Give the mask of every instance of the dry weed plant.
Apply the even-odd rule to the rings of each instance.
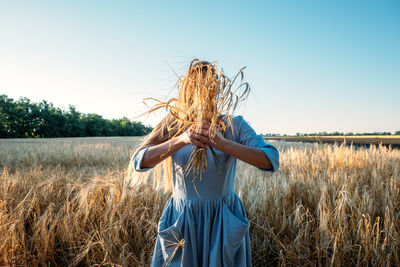
[[[127,162],[132,152],[142,140],[141,138],[72,138],[36,140],[21,139],[0,140],[0,266],[149,266],[157,234],[157,224],[169,195],[158,190],[160,185],[153,180],[154,170],[144,173],[143,183],[130,188],[124,179]],[[236,190],[243,201],[251,225],[250,229],[253,266],[400,266],[400,179],[399,175],[400,151],[383,147],[359,148],[343,146],[294,144],[274,142],[281,153],[280,171],[270,174],[242,162],[238,163],[236,183]]]

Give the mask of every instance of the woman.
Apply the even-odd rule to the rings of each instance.
[[[232,116],[231,121],[221,115],[227,127],[225,131],[213,130],[214,126],[209,121],[201,120],[184,131],[174,133],[175,138],[171,138],[171,125],[177,124],[176,117],[171,111],[154,129],[147,140],[140,146],[134,154],[132,160],[133,168],[139,172],[147,171],[166,159],[170,160],[170,167],[165,174],[170,175],[169,184],[172,188],[172,196],[168,199],[158,225],[158,234],[153,254],[151,266],[252,266],[249,230],[249,224],[243,204],[234,190],[236,163],[238,159],[266,171],[275,172],[279,167],[279,152],[273,145],[267,144],[241,116]],[[207,154],[207,164],[201,179],[196,179],[195,174],[185,171],[191,152],[196,148],[204,148]],[[211,63],[204,61],[196,61],[188,70],[187,75],[190,75],[192,69],[199,68],[204,73],[212,69],[213,75],[215,69]],[[194,101],[186,96],[185,102]]]

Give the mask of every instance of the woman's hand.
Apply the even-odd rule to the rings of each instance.
[[[188,144],[192,144],[200,147],[207,148],[207,135],[206,131],[207,130],[202,127],[199,131],[195,131],[195,127],[196,126],[192,125],[182,134],[179,137],[182,143],[186,145]]]
[[[196,129],[196,125],[193,125],[182,134],[180,135],[181,141],[185,144],[193,144],[200,147],[207,148],[210,146],[214,147],[218,149],[222,147],[225,139],[221,133],[217,130],[211,131],[209,122],[203,122],[199,124],[200,129]]]
[[[213,130],[215,131],[211,131],[210,127],[210,123],[206,122],[204,124],[205,128],[206,127],[208,134],[208,145],[214,147],[219,150],[222,150],[223,145],[224,145],[226,140],[225,138],[218,129],[214,128]]]

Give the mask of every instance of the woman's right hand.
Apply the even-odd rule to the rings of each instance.
[[[196,124],[192,124],[186,131],[180,135],[179,134],[179,138],[181,138],[181,143],[182,141],[185,145],[190,144],[205,148],[209,148],[208,147],[207,143],[209,143],[209,126],[206,124],[200,124],[200,129],[196,130]]]

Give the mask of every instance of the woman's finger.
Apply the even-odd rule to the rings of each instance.
[[[198,141],[198,142],[207,143],[208,139],[209,140],[208,138],[204,136],[199,134],[194,133],[189,137],[191,138]]]
[[[206,148],[209,147],[205,144],[201,142],[194,138],[192,138],[191,141],[191,143],[197,146],[204,147],[202,148]]]
[[[210,143],[210,139],[209,138],[202,135],[194,135],[194,138],[198,140],[198,141],[203,143],[208,144]]]
[[[206,136],[208,136],[208,130],[204,129],[195,129],[191,131],[190,134],[196,134]]]
[[[210,132],[207,130],[201,130],[201,131],[193,133],[191,134],[195,134],[193,135],[204,137],[208,139],[210,138]]]

